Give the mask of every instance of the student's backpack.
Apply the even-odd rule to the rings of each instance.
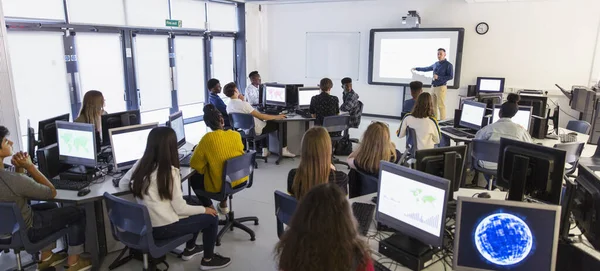
[[[334,155],[345,156],[349,155],[353,152],[352,143],[350,140],[348,135],[347,135],[337,142],[335,148]]]

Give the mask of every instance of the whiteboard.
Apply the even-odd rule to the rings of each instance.
[[[359,76],[360,42],[360,32],[306,32],[306,78],[319,79],[326,77],[333,79],[340,79],[345,77],[349,77],[358,82]]]

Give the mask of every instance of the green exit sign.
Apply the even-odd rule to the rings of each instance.
[[[180,20],[174,20],[166,19],[165,23],[167,27],[181,27],[182,25],[182,21]]]

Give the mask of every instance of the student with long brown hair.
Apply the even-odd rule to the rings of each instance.
[[[437,110],[434,106],[431,94],[427,93],[423,93],[418,96],[417,101],[411,113],[406,115],[402,121],[401,127],[398,132],[398,137],[403,139],[407,134],[407,127],[414,129],[416,133],[416,139],[417,149],[429,149],[434,148],[435,144],[440,144],[440,130],[437,121],[434,116],[434,110]]]
[[[312,127],[304,135],[302,141],[301,159],[299,167],[290,171],[288,175],[288,192],[296,198],[301,199],[313,187],[319,184],[328,183],[328,182],[337,184],[345,192],[347,192],[348,177],[346,173],[340,171],[336,171],[331,162],[332,154],[332,146],[329,134],[325,128],[321,127]]]
[[[217,211],[209,207],[188,205],[182,196],[181,180],[176,133],[170,127],[159,127],[152,129],[148,137],[146,149],[141,159],[136,162],[123,178],[127,181],[131,179],[130,188],[138,203],[147,207],[152,225],[153,237],[157,240],[170,239],[192,233],[193,238],[188,241],[182,255],[183,260],[191,260],[194,256],[204,253],[200,266],[200,270],[209,270],[226,267],[231,263],[231,259],[214,253],[214,249],[217,237],[218,225]],[[203,245],[196,245],[196,240],[201,231],[202,234]]]
[[[356,224],[348,201],[342,191],[335,184],[322,184],[311,189],[300,202],[291,220],[289,227],[275,247],[275,255],[279,271],[317,271],[321,270],[334,271],[370,271],[374,269],[367,244],[359,237]]]
[[[374,122],[369,125],[362,138],[361,143],[357,150],[350,154],[347,161],[350,167],[372,175],[378,175],[380,162],[381,161],[397,162],[400,157],[400,153],[396,148],[395,144],[391,141],[389,128],[387,124],[382,122]]]
[[[101,116],[107,112],[104,111],[105,101],[103,94],[99,91],[95,90],[91,90],[86,92],[83,99],[79,116],[75,120],[75,122],[83,123],[94,124],[96,131],[100,133],[102,132],[101,121]]]

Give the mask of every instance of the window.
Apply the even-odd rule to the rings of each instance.
[[[231,31],[235,32],[238,31],[237,8],[235,4],[226,4],[210,2],[208,4],[208,17],[209,27],[211,31]]]
[[[159,35],[137,35],[135,38],[135,56],[136,77],[137,86],[140,92],[140,111],[145,112],[154,111],[162,109],[166,109],[165,120],[169,117],[169,108],[171,108],[171,78],[169,65],[167,36]],[[152,114],[148,114],[147,117],[142,116],[142,119],[145,123],[162,120],[162,117]]]
[[[126,19],[127,25],[131,26],[152,27],[165,27],[165,20],[169,18],[169,11],[168,0],[124,0],[125,2]]]
[[[182,20],[182,28],[205,29],[206,10],[205,1],[197,0],[171,0],[171,18],[175,20]]]
[[[71,23],[108,25],[125,25],[125,13],[123,0],[104,0],[100,1],[94,0],[72,0],[67,2],[68,5],[69,19]]]
[[[219,79],[223,85],[235,81],[234,70],[235,53],[234,50],[234,39],[232,38],[214,37],[211,42],[212,42],[212,59],[213,77]]]
[[[36,133],[38,121],[71,112],[71,102],[69,94],[69,88],[66,80],[67,75],[64,57],[63,34],[59,32],[8,32],[8,45],[11,62],[17,106],[19,113],[20,130],[25,136],[28,118]]]
[[[102,92],[105,99],[105,110],[110,113],[120,112],[126,110],[126,104],[124,98],[125,86],[121,43],[120,34],[114,33],[77,33],[75,40],[78,58],[78,66],[79,70],[81,91],[82,95],[89,90],[97,90]]]
[[[24,19],[36,19],[55,20],[63,22],[65,21],[64,8],[62,0],[2,0],[3,12],[5,17],[19,18]]]
[[[180,108],[183,112],[185,118],[195,117],[202,115],[202,104],[205,100],[206,81],[204,77],[204,39],[201,37],[195,37],[177,36],[175,39],[176,65],[177,69],[177,80],[178,102]],[[195,109],[200,107],[200,110]]]

